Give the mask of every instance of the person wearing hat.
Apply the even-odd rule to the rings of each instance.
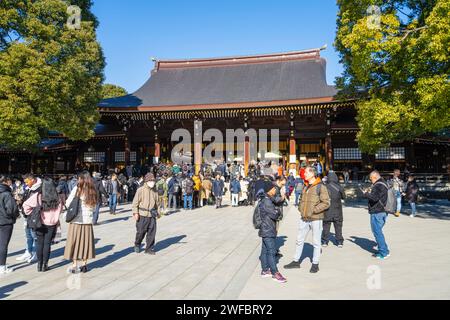
[[[283,283],[287,281],[278,270],[276,263],[276,257],[277,249],[276,245],[277,229],[276,224],[281,214],[271,199],[276,195],[276,187],[272,181],[264,181],[264,196],[258,204],[258,208],[261,220],[261,224],[258,235],[262,238],[262,243],[260,259],[262,268],[261,275],[263,278],[267,278],[271,277],[275,282]]]
[[[144,185],[138,189],[132,203],[132,208],[133,216],[136,221],[136,225],[135,252],[139,254],[140,250],[141,244],[146,235],[146,245],[145,254],[155,255],[154,249],[157,224],[157,220],[160,216],[159,210],[159,197],[155,187],[156,182],[153,173],[147,173],[144,178]]]
[[[106,200],[107,198],[108,200],[108,194],[105,189],[103,185],[101,174],[97,172],[93,172],[93,175],[94,185],[97,192],[97,202],[93,215],[93,225],[98,225],[99,212],[101,205],[102,207],[103,200],[102,196],[104,196]]]

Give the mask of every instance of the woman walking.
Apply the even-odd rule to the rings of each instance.
[[[42,181],[42,193],[35,193],[23,203],[23,208],[26,215],[31,215],[35,207],[41,207],[41,218],[42,226],[35,230],[37,239],[36,242],[36,253],[38,261],[37,268],[38,272],[45,272],[49,270],[48,263],[50,255],[52,240],[56,233],[57,226],[59,222],[59,218],[63,208],[63,204],[62,204],[53,180],[49,178],[44,178]]]
[[[416,203],[418,198],[419,188],[419,187],[413,175],[409,175],[408,180],[406,187],[406,198],[408,201],[411,207],[411,213],[410,217],[415,217],[416,213]]]
[[[84,172],[79,175],[77,185],[70,194],[66,202],[68,208],[75,197],[79,198],[81,203],[78,214],[69,224],[67,236],[67,243],[65,248],[64,257],[67,260],[72,260],[73,264],[70,270],[71,273],[77,273],[78,269],[77,261],[81,261],[81,266],[78,270],[84,273],[88,272],[87,265],[87,260],[95,258],[94,236],[93,229],[93,214],[97,203],[98,195],[94,183],[94,181],[88,172]]]

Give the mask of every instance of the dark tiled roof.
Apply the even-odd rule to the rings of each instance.
[[[134,93],[126,96],[103,100],[98,107],[112,108],[117,107],[152,107],[238,103],[295,100],[329,97],[335,96],[337,92],[333,86],[326,85],[326,61],[316,52],[314,57],[287,59],[281,54],[270,60],[263,56],[248,57],[243,61],[231,58],[222,59],[219,63],[210,60],[202,63],[196,62],[201,60],[169,61],[158,61],[151,77],[143,86]]]

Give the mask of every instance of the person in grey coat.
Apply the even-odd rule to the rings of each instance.
[[[333,223],[335,231],[335,236],[338,248],[342,248],[344,240],[342,233],[343,221],[343,215],[342,200],[345,199],[345,193],[343,187],[339,183],[338,177],[334,171],[330,171],[327,176],[327,182],[326,186],[330,197],[330,206],[328,210],[326,210],[323,222],[322,241],[322,247],[327,247],[329,242],[331,225]]]
[[[212,192],[214,197],[216,201],[216,209],[220,208],[221,207],[222,199],[224,192],[224,182],[221,178],[221,174],[217,174],[216,177],[217,178],[213,180]]]

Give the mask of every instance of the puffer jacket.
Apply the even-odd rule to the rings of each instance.
[[[12,191],[10,187],[4,184],[0,184],[0,225],[11,225],[15,224],[16,220],[20,215],[18,207],[14,198],[12,194]]]
[[[265,197],[261,199],[259,203],[258,202],[261,218],[261,226],[258,233],[259,237],[265,238],[266,237],[276,237],[277,235],[276,223],[278,219],[279,221],[280,212],[275,206],[273,202],[269,197],[265,196]]]
[[[345,194],[344,190],[340,184],[337,176],[335,172],[330,171],[328,174],[326,187],[329,194],[330,200],[330,207],[326,210],[325,214],[324,221],[343,221],[343,213],[342,202],[341,200],[345,199]]]
[[[305,221],[309,221],[324,220],[325,211],[330,207],[330,199],[327,188],[322,183],[320,178],[317,178],[313,185],[309,185],[304,188],[300,204],[298,208],[302,218]],[[321,185],[319,195],[317,189],[319,184]]]

